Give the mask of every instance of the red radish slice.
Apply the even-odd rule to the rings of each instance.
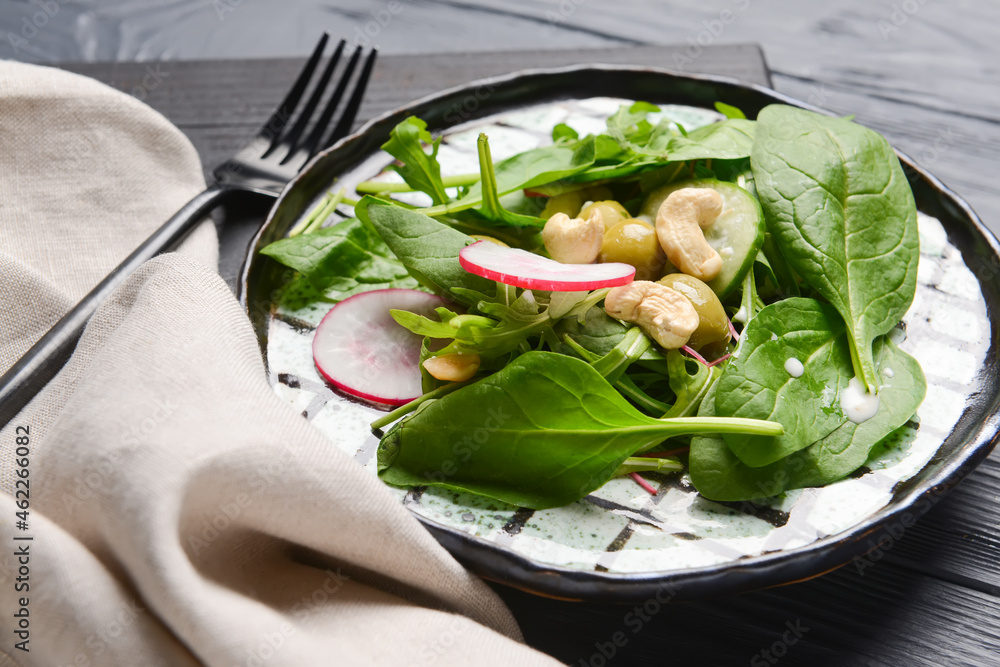
[[[461,249],[459,258],[461,266],[471,273],[509,285],[531,289],[566,292],[590,290],[623,285],[633,282],[636,268],[624,263],[580,264],[565,264],[519,249],[501,247],[492,243],[480,241]]]
[[[420,291],[405,289],[383,289],[358,294],[342,301],[332,308],[317,327],[313,344],[313,357],[317,368],[323,377],[337,388],[355,397],[384,405],[402,405],[422,395],[419,359],[422,337],[407,330],[394,321],[388,312],[392,309],[405,310],[433,318],[435,308],[450,305],[440,297]]]

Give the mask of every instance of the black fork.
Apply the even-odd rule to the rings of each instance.
[[[14,418],[68,360],[88,320],[110,293],[140,266],[151,258],[174,249],[213,209],[234,193],[249,192],[276,195],[314,155],[348,134],[358,112],[377,54],[374,49],[366,56],[347,103],[339,113],[336,123],[331,122],[362,57],[362,47],[355,49],[308,134],[309,125],[327,93],[334,72],[343,54],[345,43],[342,39],[315,83],[307,100],[299,106],[320,64],[330,36],[324,34],[282,102],[253,139],[243,148],[213,171],[214,182],[185,205],[116,268],[43,336],[0,378],[0,429]]]

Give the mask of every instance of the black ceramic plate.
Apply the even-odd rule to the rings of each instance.
[[[614,481],[572,506],[537,512],[460,494],[436,490],[392,490],[460,561],[480,576],[542,594],[571,599],[630,601],[656,596],[683,599],[743,591],[807,578],[835,568],[876,545],[872,534],[889,526],[906,526],[988,455],[997,438],[997,360],[997,242],[963,201],[901,154],[920,211],[921,259],[917,297],[905,320],[907,336],[899,345],[919,359],[928,377],[928,397],[906,430],[850,478],[824,488],[793,491],[764,505],[717,503],[702,499],[683,476],[655,478],[661,491],[653,498],[626,479]],[[664,71],[611,66],[590,66],[520,73],[443,92],[376,119],[316,159],[285,190],[253,243],[244,269],[241,296],[267,356],[270,379],[276,391],[374,474],[375,439],[365,425],[379,413],[335,394],[316,374],[310,355],[311,332],[330,304],[307,304],[291,286],[289,272],[257,251],[283,236],[335,182],[346,187],[379,174],[391,160],[379,150],[393,126],[411,114],[426,119],[432,132],[445,134],[440,156],[447,173],[475,171],[474,137],[481,130],[489,132],[495,158],[543,143],[553,124],[563,121],[586,132],[623,99],[670,105],[669,114],[696,125],[717,100],[739,107],[753,118],[762,107],[775,102],[810,107],[768,89],[716,77],[675,75]]]

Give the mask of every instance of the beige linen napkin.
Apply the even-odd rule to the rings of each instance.
[[[553,664],[551,659],[518,643],[519,631],[507,609],[482,582],[462,569],[379,483],[271,392],[250,323],[215,270],[217,250],[213,228],[206,222],[177,253],[151,260],[105,303],[89,324],[68,366],[0,435],[0,664],[41,665],[466,665]],[[0,61],[0,370],[5,370],[63,313],[158,225],[204,186],[198,156],[182,134],[142,103],[88,79],[48,68]],[[30,511],[27,530],[18,530],[16,438],[29,431]],[[27,597],[29,652],[17,649],[15,630],[23,600]]]

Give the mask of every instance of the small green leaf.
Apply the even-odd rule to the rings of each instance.
[[[714,104],[715,109],[730,119],[745,119],[747,118],[744,112],[738,108],[720,101],[716,101]]]
[[[444,204],[449,201],[441,176],[440,166],[436,158],[441,139],[434,140],[426,129],[427,125],[425,121],[411,116],[397,125],[391,132],[389,140],[381,148],[387,152],[403,164],[393,167],[403,178],[406,183],[415,190],[423,191],[429,195],[435,204]],[[424,143],[431,144],[431,154],[426,153],[423,148]]]

